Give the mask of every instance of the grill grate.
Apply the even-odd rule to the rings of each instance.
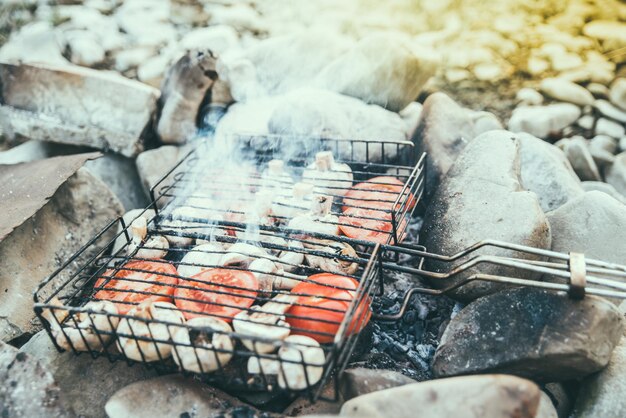
[[[132,363],[141,362],[162,372],[178,371],[197,375],[222,387],[240,391],[271,391],[306,394],[312,402],[317,399],[336,400],[337,392],[328,398],[320,395],[324,384],[348,363],[360,334],[370,321],[372,303],[383,256],[379,245],[400,241],[424,189],[424,156],[416,162],[411,143],[388,143],[365,141],[321,140],[312,151],[331,150],[352,168],[355,184],[372,185],[370,179],[378,174],[397,177],[405,184],[396,188],[394,198],[355,199],[350,203],[335,197],[330,213],[340,215],[345,206],[386,205],[388,209],[375,206],[384,215],[374,241],[292,228],[278,217],[251,232],[256,223],[246,217],[259,201],[252,199],[253,193],[240,193],[238,177],[234,173],[220,181],[202,182],[208,176],[218,180],[217,171],[201,168],[202,150],[192,151],[153,188],[153,213],[149,208],[127,223],[121,218],[109,225],[40,285],[35,294],[35,311],[58,349]],[[265,147],[246,156],[263,170],[284,146],[282,137],[240,137],[247,146],[261,141]],[[293,176],[300,177],[312,157],[308,150],[303,156],[292,156],[287,165]],[[243,177],[246,190],[257,188],[264,178],[255,171]],[[115,238],[102,246],[102,237],[116,229]],[[191,215],[176,215],[179,207],[192,207]],[[219,205],[217,197],[227,196],[228,205]],[[97,244],[105,248],[87,259]],[[413,165],[391,165],[392,161],[404,160]],[[348,186],[332,188],[342,195]],[[344,158],[349,156],[365,159],[359,162]],[[164,249],[164,236],[172,245]],[[332,227],[343,226],[339,220]]]

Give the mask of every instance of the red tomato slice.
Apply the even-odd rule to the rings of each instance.
[[[342,210],[345,211],[352,207],[358,207],[370,209],[384,209],[391,210],[394,203],[402,191],[405,184],[396,178],[387,176],[381,176],[370,179],[366,182],[358,183],[350,188],[344,197],[343,201],[344,205]],[[404,194],[409,193],[406,206],[409,211],[413,209],[416,203],[414,196],[407,189]],[[397,207],[400,209],[405,207]]]
[[[120,314],[125,314],[132,309],[135,305],[145,301],[159,301],[172,302],[172,296],[178,281],[177,274],[177,270],[172,264],[162,261],[154,261],[134,260],[126,263],[114,274],[115,270],[111,269],[107,270],[104,275],[96,281],[94,288],[104,287],[94,295],[94,299],[107,300],[115,303]]]
[[[351,238],[385,244],[390,240],[393,245],[393,229],[391,213],[377,210],[352,207],[347,209],[343,212],[343,216],[339,217],[339,227],[342,233]],[[398,229],[403,230],[406,228],[407,221],[405,217]],[[406,234],[405,230],[399,240],[403,240]]]
[[[321,343],[331,343],[354,297],[359,282],[351,278],[329,273],[314,274],[307,279],[316,283],[304,282],[300,283],[293,288],[292,292],[301,295],[296,302],[287,312],[287,321],[291,326],[292,334],[308,336]],[[371,315],[369,298],[365,298],[357,308],[353,319],[346,331],[348,335],[362,330],[368,323]]]
[[[184,286],[193,286],[193,289],[178,287],[174,294],[176,306],[183,311],[183,314],[187,320],[197,317],[214,316],[225,321],[230,322],[235,315],[251,306],[255,300],[259,286],[257,279],[251,272],[247,271],[221,268],[205,270],[186,280],[181,278],[179,285]],[[183,310],[192,311],[187,313]]]

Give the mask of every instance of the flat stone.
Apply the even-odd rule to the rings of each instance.
[[[588,191],[599,191],[607,194],[622,203],[626,204],[626,197],[619,193],[613,186],[609,184],[604,182],[594,181],[586,181],[582,182],[582,186],[583,190]]]
[[[58,352],[46,331],[40,331],[31,338],[19,351],[38,360],[42,365],[54,378],[64,396],[65,402],[77,415],[98,418],[106,418],[104,408],[106,401],[118,390],[132,383],[157,376],[155,371],[146,368],[139,364],[131,367],[123,361],[111,363],[105,356],[94,359],[88,354],[76,355],[70,352]]]
[[[598,371],[607,365],[612,352],[622,335],[624,319],[615,305],[605,299],[589,296],[579,301],[572,300],[566,294],[550,291],[523,287],[508,290],[481,298],[468,305],[451,320],[442,337],[433,362],[433,373],[439,377],[478,373],[508,373],[538,381],[549,382],[577,379]]]
[[[626,230],[626,207],[622,204],[605,193],[597,191],[586,192],[586,193],[562,206],[558,209],[548,214],[552,235],[552,250],[566,253],[571,251],[584,253],[586,257],[617,263],[623,263],[626,252],[626,241],[615,232]]]
[[[421,235],[421,242],[428,250],[439,254],[452,255],[481,240],[492,239],[550,249],[550,229],[536,194],[522,189],[520,182],[520,169],[519,140],[516,135],[507,131],[492,131],[480,135],[468,144],[459,156],[435,194],[427,210]],[[503,285],[494,283],[477,281],[465,285],[453,293],[454,297],[464,300],[471,300],[502,289]],[[482,265],[479,269],[480,273],[529,278],[537,278],[536,274],[499,267]],[[477,271],[470,268],[467,272],[445,280],[439,279],[431,281],[434,286],[443,287],[458,283]],[[473,254],[484,254],[537,258],[533,256],[492,248],[484,248]],[[443,273],[452,269],[451,263],[427,262],[426,269]],[[465,258],[456,261],[464,262]]]
[[[626,416],[626,381],[624,377],[626,374],[626,339],[622,338],[621,342],[615,349],[608,365],[605,369],[594,375],[589,377],[583,381],[576,403],[575,409],[573,414],[573,418],[619,417]]]
[[[613,186],[618,192],[624,196],[626,196],[626,151],[617,155],[613,164],[607,169],[606,174],[606,182]]]
[[[0,402],[2,415],[6,417],[39,417],[62,418],[75,416],[65,402],[65,395],[55,382],[51,373],[35,359],[27,354],[20,352],[15,348],[0,341]]]
[[[369,393],[414,383],[414,380],[398,372],[390,370],[381,370],[361,368],[345,370],[340,379],[340,390],[345,400],[348,400]]]
[[[7,341],[38,330],[39,325],[33,322],[34,317],[32,293],[42,280],[47,277],[97,233],[101,231],[108,223],[123,213],[122,205],[108,187],[84,168],[79,170],[54,192],[50,200],[34,214],[13,230],[0,244],[0,315],[0,340]],[[104,244],[113,238],[114,229],[104,234],[102,240],[85,252],[83,257],[90,257],[100,250]],[[69,275],[79,264],[75,263],[64,272]],[[68,277],[63,274],[57,277],[60,282]],[[87,258],[79,258],[79,262]],[[54,282],[48,288],[54,287]]]
[[[615,106],[610,102],[605,100],[597,100],[594,102],[594,106],[600,113],[608,118],[623,124],[626,123],[626,112],[620,109]]]
[[[247,406],[237,399],[219,390],[194,380],[177,375],[169,375],[138,382],[129,385],[119,390],[110,398],[105,407],[106,414],[109,418],[142,417],[151,418],[157,416],[187,416],[214,417],[229,416],[235,412],[247,416],[256,416],[260,415],[254,408]]]
[[[544,106],[519,106],[513,112],[508,124],[508,129],[514,132],[526,132],[540,138],[545,139],[560,132],[566,127],[575,122],[581,116],[581,109],[575,105],[568,103],[557,103]]]
[[[430,196],[437,188],[456,159],[466,145],[478,135],[486,131],[501,128],[499,122],[493,121],[483,126],[477,125],[478,113],[462,107],[444,93],[433,93],[426,99],[418,128],[413,138],[419,153],[424,152],[428,153],[427,164],[426,190]]]
[[[486,418],[507,417],[534,418],[539,408],[541,392],[535,383],[514,376],[500,375],[486,375],[449,378],[411,384],[363,395],[346,402],[342,408],[340,416],[359,417],[391,417],[403,418],[415,417],[418,412],[420,418]]]
[[[601,181],[602,179],[598,168],[589,150],[586,140],[582,138],[573,138],[566,143],[564,152],[576,173],[581,180]]]
[[[626,132],[624,127],[618,123],[608,119],[604,118],[599,118],[596,124],[595,131],[596,135],[606,135],[618,139],[625,135]]]
[[[339,392],[337,402],[328,402],[320,400],[312,404],[308,396],[304,395],[297,397],[283,412],[283,416],[302,416],[321,415],[328,416],[331,414],[337,414],[339,413],[344,402],[343,396]],[[336,396],[334,383],[331,379],[321,390],[321,396],[331,400]]]
[[[594,97],[588,90],[581,86],[570,81],[558,78],[546,78],[541,81],[540,89],[543,93],[552,98],[561,101],[571,103],[582,106],[594,104]]]
[[[626,110],[626,78],[618,78],[613,81],[610,87],[609,94],[609,98],[612,103],[623,110]]]
[[[531,135],[519,133],[520,151],[521,183],[524,188],[537,194],[542,210],[546,212],[556,209],[568,201],[582,194],[583,190],[579,179],[575,173],[565,155],[559,148]]]
[[[39,140],[89,146],[117,152],[127,156],[135,156],[143,147],[142,137],[156,107],[158,91],[141,83],[109,73],[80,67],[63,68],[23,65],[0,64],[0,79],[3,85],[0,113],[0,126],[11,136],[18,136]]]

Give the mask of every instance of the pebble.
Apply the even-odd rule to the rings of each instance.
[[[570,81],[559,78],[547,78],[541,81],[540,88],[541,91],[548,96],[554,99],[583,106],[593,104],[594,100],[593,95],[585,88]]]
[[[614,162],[611,167],[607,168],[605,181],[610,184],[620,193],[624,196],[626,196],[626,151],[617,155]]]
[[[626,204],[626,197],[619,193],[613,186],[609,184],[604,182],[592,181],[586,181],[581,183],[583,190],[588,191],[599,191],[605,193],[624,204]]]
[[[611,51],[619,49],[626,46],[626,23],[610,20],[594,20],[584,25],[583,32],[584,35],[601,41],[603,50],[606,51]]]
[[[617,150],[617,141],[613,138],[609,136],[603,135],[597,135],[590,140],[589,144],[599,148],[603,149],[612,154],[615,154]]]
[[[574,170],[580,179],[584,181],[588,180],[595,181],[601,181],[602,179],[598,168],[589,150],[586,140],[578,137],[572,139],[566,143],[565,150],[565,154],[570,162]]]
[[[626,136],[625,136],[621,138],[620,137],[619,144],[619,150],[623,152],[624,151],[626,151]]]
[[[610,101],[616,106],[626,111],[626,78],[618,78],[610,85],[609,97]]]
[[[150,58],[155,55],[155,50],[151,47],[135,47],[118,52],[115,56],[115,68],[117,71],[124,72],[132,68],[139,66]]]
[[[565,128],[575,122],[581,116],[581,111],[578,106],[568,103],[557,103],[544,106],[519,106],[513,112],[508,124],[508,128],[513,132],[526,132],[540,138],[545,139],[553,135],[557,134]]]
[[[607,117],[623,124],[626,123],[626,111],[621,110],[608,101],[604,100],[596,100],[594,103],[594,107],[603,115]]]
[[[516,95],[516,99],[519,103],[530,105],[539,105],[543,103],[543,96],[537,90],[530,88],[526,87],[519,90]]]
[[[618,123],[605,118],[601,118],[597,121],[595,129],[596,135],[606,135],[617,139],[622,137],[625,133],[625,128]]]
[[[595,123],[595,118],[591,115],[583,115],[581,118],[576,121],[576,124],[580,127],[586,130],[592,130]]]
[[[597,98],[601,98],[606,99],[609,95],[609,88],[603,84],[598,83],[594,83],[592,82],[586,86],[587,90],[588,90]]]

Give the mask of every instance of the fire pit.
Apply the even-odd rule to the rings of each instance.
[[[239,392],[254,391],[304,392],[311,399],[336,399],[337,394],[320,396],[324,383],[341,372],[348,362],[362,330],[369,324],[374,291],[382,289],[381,266],[395,261],[393,252],[380,250],[382,245],[401,242],[406,235],[410,219],[423,193],[425,155],[416,161],[411,143],[336,140],[324,139],[307,149],[301,148],[285,157],[286,141],[294,138],[242,136],[237,139],[239,173],[224,173],[229,164],[213,167],[207,164],[208,143],[193,150],[153,188],[153,204],[128,224],[121,217],[105,229],[42,283],[35,295],[35,311],[58,349],[106,357],[112,361],[141,362],[162,372],[181,371]],[[92,258],[84,261],[80,257],[107,231],[117,228],[116,238]],[[290,196],[283,191],[288,187],[310,189],[308,194]],[[74,274],[68,274],[70,266],[79,261],[80,266]],[[350,169],[351,180],[335,177]],[[317,211],[314,215],[301,206],[306,203]],[[292,186],[291,174],[303,181]],[[351,160],[354,155],[365,156],[365,160]],[[326,162],[327,170],[318,170]]]

